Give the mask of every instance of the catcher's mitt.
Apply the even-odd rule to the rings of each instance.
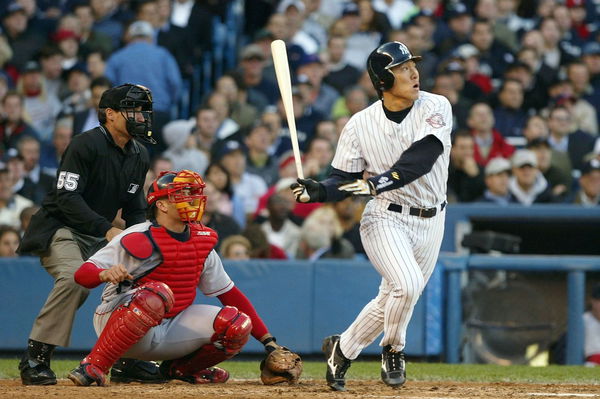
[[[294,384],[297,383],[302,372],[303,368],[303,364],[299,355],[285,348],[281,347],[270,352],[264,360],[260,362],[261,380],[265,385],[272,385],[286,382],[290,384]]]

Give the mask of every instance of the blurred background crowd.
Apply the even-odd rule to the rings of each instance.
[[[398,39],[423,59],[418,65],[423,89],[447,97],[454,108],[454,127],[448,188],[449,202],[489,202],[502,206],[539,203],[572,203],[576,206],[598,206],[600,201],[600,146],[598,122],[600,114],[600,0],[212,0],[18,0],[0,2],[0,256],[14,256],[20,235],[53,183],[61,156],[73,136],[96,126],[99,99],[106,88],[124,83],[138,83],[150,88],[154,97],[153,136],[159,143],[148,147],[153,160],[147,183],[164,170],[192,169],[205,177],[208,203],[202,222],[219,232],[221,254],[228,259],[269,258],[283,259],[354,258],[364,253],[357,228],[365,201],[351,197],[337,204],[296,204],[289,188],[297,175],[270,52],[270,41],[280,39],[286,41],[293,82],[294,109],[305,175],[319,180],[327,176],[340,133],[349,117],[378,100],[365,69],[366,56],[381,43]]]

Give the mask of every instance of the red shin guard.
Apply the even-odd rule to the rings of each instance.
[[[129,304],[119,306],[112,314],[91,352],[82,362],[82,364],[89,363],[98,366],[105,374],[119,357],[137,342],[153,327],[159,324],[165,315],[173,305],[174,301],[173,293],[166,284],[158,282],[148,282],[143,284],[133,296]]]

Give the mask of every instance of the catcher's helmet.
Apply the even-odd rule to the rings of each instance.
[[[203,193],[205,184],[198,173],[188,170],[183,170],[179,172],[168,171],[162,172],[154,181],[148,189],[147,198],[147,202],[149,206],[153,206],[158,199],[166,198],[171,203],[175,204],[180,216],[180,219],[185,222],[195,222],[200,221],[204,212],[206,197]]]
[[[141,85],[128,83],[108,89],[102,95],[99,105],[100,109],[110,108],[118,111],[125,110],[130,110],[137,107],[141,107],[141,112],[144,118],[144,122],[138,122],[135,117],[124,115],[126,120],[126,128],[131,136],[153,144],[157,143],[152,137],[152,116],[153,110],[152,105],[153,103],[151,91],[146,87]]]
[[[372,51],[367,60],[367,70],[373,85],[381,99],[383,91],[388,90],[394,85],[394,76],[390,69],[396,66],[411,60],[420,61],[422,56],[413,56],[407,46],[400,42],[395,41],[383,44],[373,51]]]

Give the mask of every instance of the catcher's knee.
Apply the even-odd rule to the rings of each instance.
[[[171,290],[165,283],[152,281],[141,285],[133,296],[128,306],[137,315],[151,325],[158,325],[162,320],[164,316],[172,307],[175,301],[174,296]],[[138,309],[137,313],[134,309]]]
[[[248,340],[252,329],[251,319],[244,313],[239,311],[236,307],[230,306],[226,306],[219,311],[214,320],[213,325],[214,333],[211,340],[217,348],[221,347],[226,352],[232,354],[239,353]]]

